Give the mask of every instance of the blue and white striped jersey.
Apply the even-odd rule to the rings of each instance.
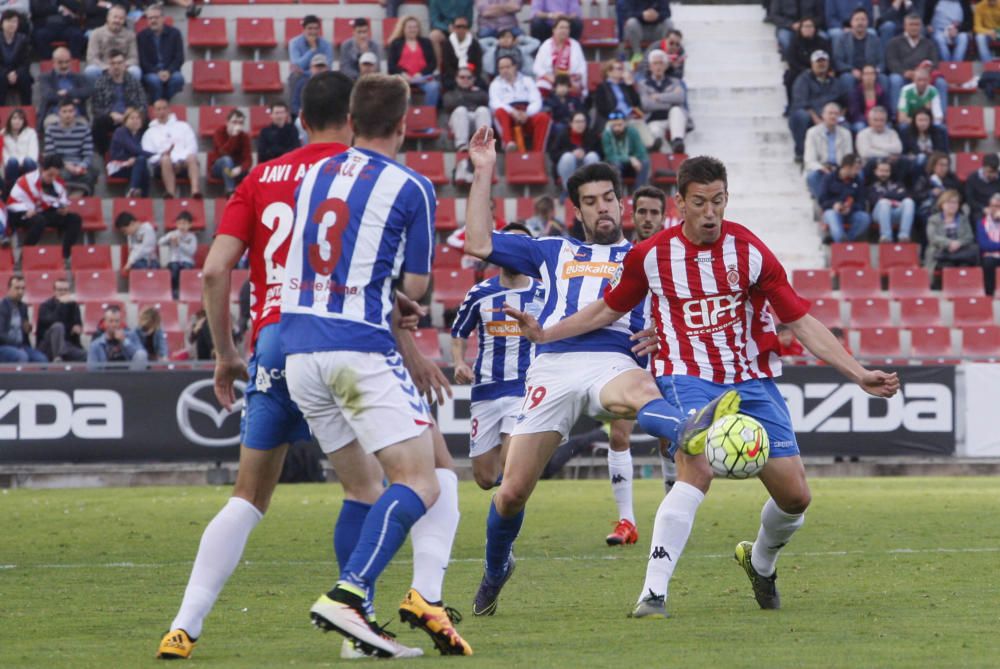
[[[495,399],[499,397],[523,395],[527,370],[533,356],[533,344],[522,336],[518,322],[505,314],[501,308],[506,302],[521,310],[531,310],[531,305],[542,293],[541,283],[532,279],[528,288],[511,289],[501,286],[499,277],[493,277],[474,286],[468,293],[459,310],[452,328],[451,337],[467,339],[475,329],[478,333],[479,349],[474,367],[474,379],[471,391],[471,401]]]
[[[295,221],[285,269],[281,305],[281,337],[285,354],[330,350],[388,352],[396,346],[390,327],[393,282],[404,273],[427,274],[431,271],[436,199],[432,184],[423,176],[376,152],[355,148],[318,163],[308,170],[297,191]]]
[[[530,238],[526,236],[492,233],[493,252],[487,260],[508,269],[539,279],[543,282],[546,295],[544,305],[538,318],[542,327],[548,327],[603,298],[604,293],[632,245],[626,241],[611,245],[588,244],[577,240],[557,237]],[[649,313],[648,297],[617,321],[604,328],[571,338],[539,345],[536,354],[551,352],[587,352],[600,351],[624,353],[637,360],[641,366],[645,366],[645,358],[640,360],[631,351],[630,336],[646,327]]]

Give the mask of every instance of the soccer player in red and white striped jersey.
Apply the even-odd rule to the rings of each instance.
[[[775,566],[779,551],[802,524],[811,497],[787,407],[772,378],[782,373],[775,329],[767,304],[813,355],[833,366],[871,395],[890,398],[900,387],[895,373],[867,370],[845,350],[827,328],[809,314],[809,304],[789,285],[784,269],[767,247],[748,229],[723,217],[728,200],[726,167],[717,159],[697,156],[681,164],[676,201],[684,223],[662,231],[635,246],[625,258],[622,269],[603,298],[543,331],[528,317],[522,316],[522,332],[535,342],[549,342],[603,327],[651,293],[659,347],[653,370],[665,399],[683,412],[727,391],[736,390],[741,398],[740,412],[761,421],[771,440],[770,458],[759,476],[771,496],[763,506],[757,540],[738,544],[735,556],[750,578],[760,608],[779,608]],[[695,448],[671,446],[678,464],[678,479],[657,510],[645,583],[633,617],[664,617],[668,582],[689,536],[696,512],[712,480],[712,471],[702,454],[703,441]],[[639,420],[644,429],[660,418],[648,413]]]

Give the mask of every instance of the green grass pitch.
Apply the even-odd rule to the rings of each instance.
[[[393,624],[403,643],[421,645],[429,655],[413,662],[486,667],[990,667],[1000,666],[1000,480],[988,478],[813,480],[814,501],[805,525],[778,561],[783,610],[761,612],[753,601],[748,581],[731,556],[737,541],[754,538],[764,491],[757,482],[718,482],[702,507],[667,600],[670,620],[627,620],[642,584],[651,523],[663,490],[657,480],[635,482],[640,545],[611,549],[602,540],[616,518],[607,481],[543,481],[533,496],[518,547],[519,569],[503,593],[496,617],[477,619],[471,615],[471,599],[479,581],[488,494],[465,482],[460,491],[463,516],[445,587],[446,601],[467,614],[459,629],[475,648],[475,658],[439,658],[424,634]],[[4,490],[0,503],[0,667],[156,667],[155,648],[177,609],[203,527],[227,499],[229,489],[208,487],[157,488],[62,490]],[[340,636],[318,633],[308,622],[307,608],[334,580],[331,533],[340,498],[339,485],[281,486],[269,513],[250,539],[242,564],[221,596],[190,662],[203,667],[317,667],[339,665]],[[407,545],[379,583],[378,608],[382,620],[392,615],[409,582],[410,550]]]

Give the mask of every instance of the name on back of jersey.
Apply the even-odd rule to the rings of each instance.
[[[297,277],[291,277],[288,282],[290,289],[305,292],[312,292],[320,294],[332,293],[346,295],[357,295],[361,293],[364,288],[357,286],[349,286],[337,283],[328,278],[326,279],[318,279],[311,281],[302,281]]]
[[[301,181],[312,164],[301,163],[297,165],[286,164],[270,165],[265,165],[263,173],[259,179],[259,183],[273,183],[289,181]]]

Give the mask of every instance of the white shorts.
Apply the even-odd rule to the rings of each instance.
[[[329,455],[356,439],[366,452],[374,453],[388,446],[419,436],[432,424],[428,406],[418,392],[397,351],[390,354],[349,351],[326,351],[289,355],[286,360],[286,376],[291,397],[300,409],[323,451]]]
[[[513,435],[555,431],[560,432],[564,441],[581,414],[600,420],[622,418],[607,411],[600,402],[600,394],[605,385],[621,374],[629,371],[642,369],[631,357],[621,353],[603,352],[544,353],[533,360],[527,372],[526,391]]]
[[[489,400],[484,400],[471,403],[470,458],[475,458],[501,445],[502,434],[511,434],[521,407],[523,398],[519,396],[508,396]]]

